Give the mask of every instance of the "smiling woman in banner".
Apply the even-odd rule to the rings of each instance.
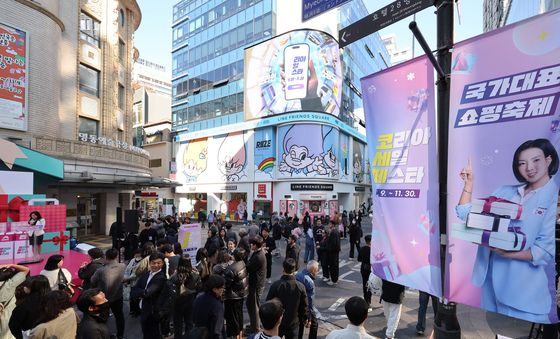
[[[466,230],[477,229],[481,237],[471,279],[473,284],[481,288],[481,307],[488,310],[541,323],[549,323],[556,318],[554,271],[555,249],[555,220],[559,188],[551,178],[558,172],[559,162],[558,155],[553,145],[546,139],[527,140],[518,147],[513,156],[512,169],[519,184],[500,186],[490,197],[483,199],[473,199],[474,176],[470,160],[465,168],[460,173],[464,186],[456,212],[459,218],[466,221]]]

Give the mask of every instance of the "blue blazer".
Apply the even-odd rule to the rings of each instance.
[[[551,299],[550,286],[555,292],[554,275],[549,282],[544,266],[555,263],[555,227],[558,193],[558,187],[552,178],[547,184],[539,189],[522,204],[522,214],[520,220],[512,220],[512,226],[517,227],[526,235],[526,243],[524,250],[530,249],[533,258],[531,262],[506,258],[496,254],[492,255],[490,249],[479,245],[471,279],[474,285],[481,287],[487,278],[489,264],[492,259],[492,285],[496,300],[503,304],[522,311],[537,314],[548,314],[551,308]],[[519,201],[518,189],[526,185],[501,186],[492,195],[503,199]],[[471,203],[457,206],[456,211],[459,218],[465,220],[472,206]]]

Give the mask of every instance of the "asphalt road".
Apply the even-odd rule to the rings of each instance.
[[[329,286],[320,279],[316,279],[316,297],[315,301],[319,322],[319,338],[324,338],[330,331],[345,327],[348,323],[344,310],[344,302],[354,295],[362,296],[361,276],[359,270],[359,262],[348,259],[349,247],[349,240],[341,240],[342,249],[340,255],[340,278],[337,286]],[[485,339],[495,338],[496,334],[518,339],[527,338],[531,327],[531,323],[465,306],[459,305],[457,315],[461,328],[463,338],[474,339],[478,338]],[[400,322],[396,334],[396,338],[418,338],[415,328],[417,320],[418,298],[418,291],[407,289]],[[372,309],[366,322],[365,327],[369,334],[377,337],[384,338],[386,322],[381,304],[373,296],[372,301]],[[142,338],[139,319],[128,316],[128,306],[125,302],[126,322],[125,338]],[[279,278],[282,272],[282,263],[284,256],[285,242],[281,241],[281,256],[273,256],[272,275],[272,281]],[[430,304],[427,315],[426,338],[432,332],[433,312]],[[368,226],[371,220],[364,219],[363,226],[365,234],[371,233]],[[248,317],[245,309],[244,323],[248,324]],[[206,239],[206,232],[202,232],[202,244]],[[111,316],[110,326],[114,328],[114,320]],[[267,284],[263,299],[267,292],[269,284]],[[300,258],[300,267],[303,267],[303,262]],[[303,256],[303,247],[300,255]],[[233,228],[239,229],[240,225]]]

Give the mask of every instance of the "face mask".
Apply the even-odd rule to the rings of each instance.
[[[109,318],[110,314],[110,307],[109,302],[105,302],[105,303],[97,305],[96,306],[97,310],[93,312],[99,313],[97,314],[92,314],[91,316],[98,319],[99,321],[103,322],[107,322]]]

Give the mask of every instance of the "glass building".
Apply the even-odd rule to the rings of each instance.
[[[361,0],[356,0],[309,21],[301,22],[301,8],[294,9],[292,4],[302,2],[267,0],[184,0],[177,3],[173,8],[172,87],[172,119],[175,136],[175,158],[178,181],[184,184],[176,190],[179,201],[179,212],[203,209],[223,211],[230,219],[237,219],[245,208],[251,216],[253,211],[265,216],[276,210],[300,215],[307,211],[317,215],[332,214],[336,211],[358,208],[371,194],[366,148],[362,125],[364,120],[359,78],[389,66],[389,55],[379,35],[373,34],[341,50],[342,78],[340,110],[337,116],[322,117],[327,113],[308,114],[309,120],[287,113],[279,115],[278,119],[247,120],[244,110],[244,49],[295,29],[317,29],[336,37],[339,29],[367,15],[367,10]],[[329,175],[319,174],[301,177],[292,173],[287,178],[280,170],[283,154],[281,137],[292,124],[287,123],[290,118],[298,124],[308,124],[311,132],[316,126],[335,131],[339,167]],[[223,174],[219,157],[224,144],[234,148],[241,141],[245,173],[234,177]],[[268,168],[259,161],[258,149],[265,144],[274,150],[270,157],[272,164]]]

